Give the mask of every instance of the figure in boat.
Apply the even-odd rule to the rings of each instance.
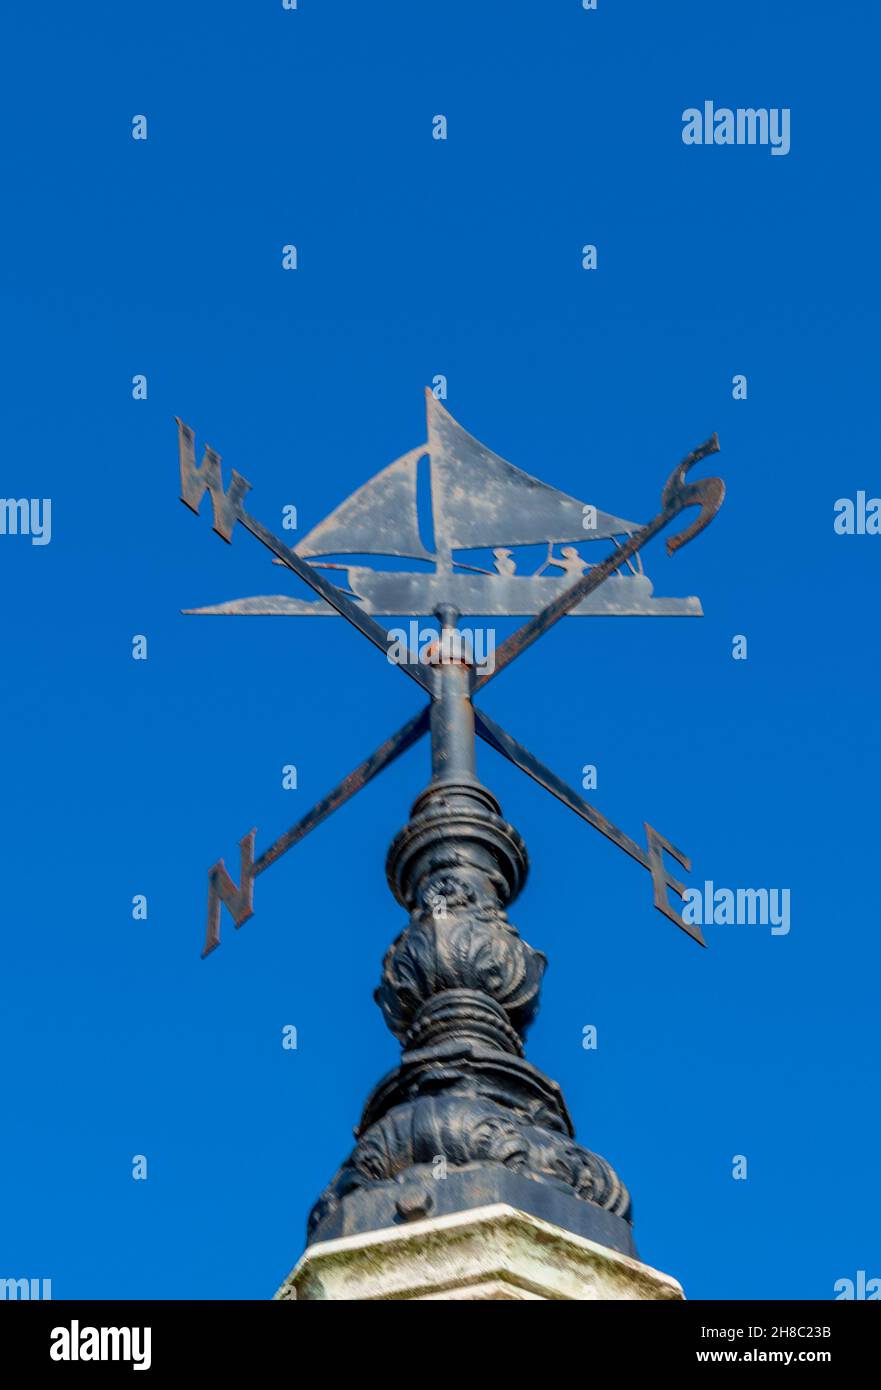
[[[502,548],[495,548],[493,552],[495,568],[496,572],[501,575],[513,575],[516,571],[516,563],[512,557],[512,553],[510,549]]]
[[[451,603],[461,615],[524,616],[536,614],[591,566],[576,546],[604,541],[615,546],[639,529],[639,524],[608,514],[540,481],[490,451],[462,428],[427,389],[427,443],[403,455],[356,490],[298,543],[295,553],[317,566],[345,575],[342,586],[372,615],[427,616],[441,603]],[[604,615],[699,616],[702,611],[698,598],[656,598],[638,556],[572,610],[571,616]],[[234,600],[188,611],[201,614],[332,615],[334,611],[326,602],[276,594]],[[417,508],[417,470],[421,459],[428,458],[434,544],[425,545]],[[332,557],[391,557],[432,563],[433,569],[389,570]],[[533,573],[525,573],[514,553],[517,547],[547,546],[546,558]],[[492,551],[492,571],[463,558],[462,552]]]
[[[576,579],[581,577],[589,566],[587,561],[582,558],[573,545],[561,547],[561,559],[557,559],[551,555],[548,560],[549,564],[560,567],[566,575]]]

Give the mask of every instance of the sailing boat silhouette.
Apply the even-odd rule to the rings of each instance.
[[[598,510],[538,480],[495,454],[466,432],[426,388],[428,441],[387,466],[342,502],[295,547],[296,554],[313,562],[313,557],[374,555],[434,562],[434,571],[384,571],[361,564],[318,563],[320,567],[347,572],[347,587],[366,612],[379,615],[420,616],[432,614],[439,603],[452,604],[461,615],[532,616],[578,579],[589,564],[574,548],[577,543],[616,540],[634,533],[640,525]],[[701,616],[699,598],[655,598],[651,581],[641,572],[616,573],[571,611],[571,616],[603,615]],[[262,595],[184,611],[197,614],[238,615],[334,615],[334,610],[323,600],[309,601],[282,595]],[[417,506],[417,467],[427,454],[435,551],[427,550],[421,538]],[[506,548],[547,544],[547,559],[535,574],[518,574]],[[495,548],[496,574],[456,559],[456,552]],[[550,563],[563,571],[557,575],[542,573]],[[552,553],[557,544],[566,546],[562,559]]]

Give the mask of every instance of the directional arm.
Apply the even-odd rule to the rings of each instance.
[[[531,753],[484,713],[475,707],[475,731],[483,740],[552,794],[646,868],[650,868],[648,855],[646,851],[576,793]]]
[[[705,479],[689,484],[684,483],[686,474],[698,461],[719,450],[718,434],[714,433],[708,440],[684,459],[671,474],[662,493],[662,510],[652,521],[635,533],[603,562],[591,569],[507,639],[496,652],[493,671],[485,673],[474,682],[474,691],[481,688],[613,574],[629,558],[638,551],[687,506],[701,506],[701,514],[689,528],[666,541],[669,555],[685,544],[707,526],[721,506],[725,491],[723,482],[717,478]]]
[[[715,434],[679,464],[663,487],[661,512],[616,549],[615,553],[586,573],[505,641],[497,652],[493,669],[472,682],[466,700],[595,590],[685,508],[699,505],[700,514],[693,524],[667,541],[667,552],[672,554],[707,526],[723,503],[724,485],[718,477],[687,483],[686,476],[693,465],[720,448]],[[398,644],[380,624],[244,509],[244,498],[252,485],[233,469],[229,488],[224,491],[219,456],[207,446],[200,466],[196,468],[193,430],[178,419],[182,502],[197,513],[206,490],[211,493],[215,531],[229,542],[238,521],[284,564],[390,658]],[[242,839],[240,884],[235,885],[221,859],[209,872],[208,925],[203,957],[219,945],[221,905],[227,906],[237,927],[253,915],[253,880],[421,737],[430,726],[430,705],[401,728],[255,861],[253,831]],[[663,858],[665,851],[690,871],[690,860],[646,823],[646,850],[615,826],[481,711],[474,709],[474,730],[489,744],[647,869],[653,877],[655,906],[701,945],[706,945],[698,928],[683,921],[667,899],[668,888],[683,897],[685,886],[670,875]],[[436,701],[442,689],[432,668],[411,655],[407,661],[394,661]],[[455,627],[454,612],[449,625]]]
[[[209,871],[207,931],[202,957],[206,956],[220,944],[220,921],[221,905],[225,905],[232,915],[237,929],[253,915],[253,880],[366,785],[421,738],[429,729],[430,707],[426,706],[421,712],[399,729],[302,818],[273,842],[255,862],[253,855],[255,831],[251,831],[241,842],[241,882],[237,885],[233,882],[221,858]]]
[[[666,541],[670,556],[707,526],[723,504],[725,489],[721,478],[712,478],[686,483],[686,475],[695,464],[720,449],[716,432],[707,441],[689,454],[674,470],[662,491],[662,509],[652,521],[635,533],[605,561],[590,570],[507,639],[497,651],[493,668],[474,680],[472,688],[475,693],[598,587],[688,506],[700,506],[700,516],[689,527]],[[689,872],[692,864],[686,856],[645,822],[647,845],[646,850],[619,829],[481,711],[475,708],[475,733],[652,873],[655,907],[701,945],[706,945],[698,925],[686,923],[668,900],[668,888],[683,898],[686,886],[669,874],[663,857],[665,850]]]
[[[195,465],[195,437],[192,429],[177,417],[181,484],[181,501],[197,514],[205,492],[209,490],[212,500],[215,532],[229,543],[237,520],[279,559],[387,656],[393,643],[397,644],[384,628],[339,589],[246,511],[243,502],[252,485],[233,469],[229,490],[223,490],[220,456],[206,445],[201,466]],[[404,671],[426,691],[431,692],[431,672],[414,661],[398,662]]]
[[[702,946],[706,945],[699,928],[684,921],[668,901],[666,889],[670,888],[682,898],[686,886],[668,875],[661,852],[665,849],[690,872],[691,861],[646,823],[648,846],[645,850],[592,806],[497,724],[475,707],[475,732],[487,743],[578,815],[632,857],[651,873],[654,885],[655,906]]]
[[[336,586],[281,541],[262,524],[242,509],[238,517],[240,523],[298,576],[375,645],[387,655],[391,646],[397,644],[397,639],[391,637],[386,629],[349,598]],[[397,662],[405,672],[425,690],[431,692],[431,671],[413,660],[405,662]]]

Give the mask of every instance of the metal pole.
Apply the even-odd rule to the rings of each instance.
[[[442,624],[439,642],[439,663],[436,669],[430,720],[432,752],[432,778],[434,782],[459,782],[476,780],[474,712],[471,700],[471,669],[462,658],[461,639],[456,627],[458,613],[454,606],[443,604],[434,611]]]

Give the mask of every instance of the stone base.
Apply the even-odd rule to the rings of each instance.
[[[310,1245],[274,1298],[285,1300],[555,1300],[676,1300],[685,1298],[679,1282],[630,1257],[506,1205],[495,1205]]]

